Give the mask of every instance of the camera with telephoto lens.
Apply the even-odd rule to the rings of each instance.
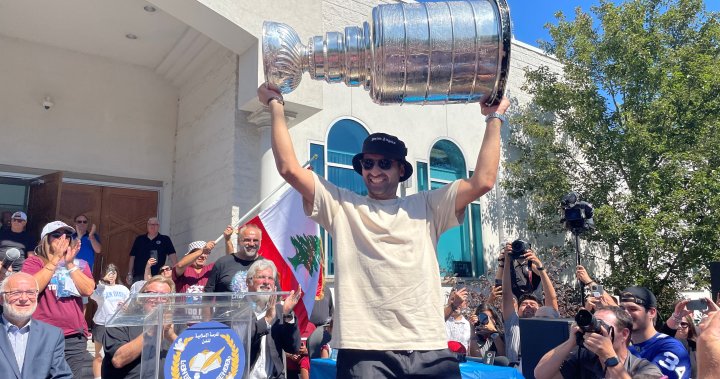
[[[608,325],[602,320],[595,318],[593,314],[587,310],[582,309],[576,314],[575,319],[576,323],[582,332],[577,333],[576,340],[578,345],[582,346],[584,341],[583,334],[586,333],[595,333],[602,334],[602,330],[604,329],[610,333],[611,329],[609,325]]]
[[[529,242],[520,239],[514,240],[511,245],[511,251],[509,257],[514,260],[521,259],[527,250],[531,249],[531,245]]]
[[[602,327],[607,329],[607,325],[603,321],[596,318],[594,316],[591,312],[583,309],[578,312],[575,317],[575,320],[577,324],[585,333],[589,332],[594,333],[602,333]]]

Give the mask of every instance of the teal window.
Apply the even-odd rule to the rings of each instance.
[[[428,176],[428,165],[426,162],[416,161],[416,174],[418,186],[418,192],[425,191],[429,189]]]
[[[367,195],[367,190],[360,175],[355,172],[352,166],[352,157],[362,150],[362,143],[369,134],[367,130],[359,122],[349,119],[341,119],[333,124],[328,135],[326,161],[324,165],[328,170],[322,174],[316,170],[315,172],[320,176],[325,176],[328,181],[342,188],[348,189],[361,195]],[[323,237],[326,254],[326,275],[334,275],[332,240],[325,230],[321,230]],[[315,153],[311,144],[311,155]]]
[[[473,203],[465,213],[464,221],[461,225],[445,232],[439,239],[437,251],[441,274],[451,276],[463,267],[469,267],[465,274],[469,276],[478,276],[484,272],[484,265],[482,259],[482,241],[481,236],[482,232],[480,220],[479,204]],[[446,140],[440,140],[433,145],[430,155],[430,189],[437,189],[458,179],[467,178],[465,159],[460,149],[453,142]],[[479,247],[480,254],[475,253]]]
[[[362,150],[362,144],[364,140],[369,134],[361,124],[356,121],[348,119],[343,119],[338,121],[331,127],[327,143],[327,180],[339,187],[351,190],[361,195],[367,195],[367,191],[361,176],[356,173],[352,166],[352,160],[353,156]]]

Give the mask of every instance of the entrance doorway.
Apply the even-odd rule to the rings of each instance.
[[[73,227],[76,215],[85,214],[91,223],[96,224],[102,247],[102,254],[96,257],[93,269],[93,277],[98,280],[104,267],[111,262],[118,267],[118,278],[126,278],[130,250],[136,237],[147,232],[147,219],[158,215],[159,192],[155,190],[138,189],[86,184],[64,183],[62,171],[38,177],[30,183],[28,206],[28,231],[38,237],[43,226],[52,220],[60,220]],[[89,302],[86,317],[89,323],[96,310],[95,303]]]

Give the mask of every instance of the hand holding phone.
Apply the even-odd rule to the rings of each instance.
[[[708,309],[708,305],[705,299],[696,299],[698,300],[693,300],[689,301],[686,305],[686,308],[691,311],[697,310],[700,311],[704,311]]]

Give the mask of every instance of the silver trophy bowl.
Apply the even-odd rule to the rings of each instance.
[[[297,88],[304,72],[308,72],[311,78],[331,83],[342,82],[349,86],[362,86],[368,90],[373,101],[380,104],[441,104],[482,102],[490,105],[498,103],[503,95],[508,76],[511,40],[511,27],[507,0],[467,0],[442,2],[384,4],[373,8],[370,22],[364,22],[363,27],[347,26],[343,32],[328,32],[323,36],[313,36],[304,46],[295,31],[286,24],[266,21],[263,25],[262,53],[266,81],[280,88],[281,93],[289,93]]]

